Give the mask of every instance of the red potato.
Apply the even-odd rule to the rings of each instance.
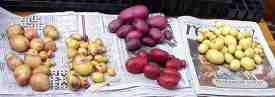
[[[143,49],[139,50],[136,54],[136,56],[138,56],[148,59],[148,54],[145,49]]]
[[[134,31],[131,31],[127,34],[126,39],[127,40],[136,39],[140,39],[142,37],[142,33],[136,30],[132,30]]]
[[[115,33],[119,28],[119,26],[120,28],[122,24],[123,26],[123,21],[120,19],[116,19],[112,21],[111,21],[108,26],[108,27],[110,31],[110,32]]]
[[[153,40],[154,38],[155,42],[159,43],[163,41],[165,37],[164,35],[159,29],[155,28],[151,28],[149,32],[149,36],[152,37]]]
[[[166,74],[171,76],[175,76],[179,78],[180,79],[181,78],[181,74],[175,69],[171,68],[167,68],[163,69],[162,75]]]
[[[172,58],[174,59],[170,59],[170,60],[166,62],[165,67],[168,68],[172,68],[178,70],[179,70],[186,67],[186,62],[183,60],[181,60],[177,58]]]
[[[130,7],[128,8],[127,8],[121,11],[119,14],[118,18],[125,22],[129,22],[130,21],[134,18],[133,9],[134,8]]]
[[[157,79],[160,75],[161,71],[159,66],[155,64],[149,64],[145,65],[145,66],[143,70],[145,77],[146,77],[153,80]]]
[[[157,15],[155,16],[149,17],[147,21],[147,22],[150,26],[158,28],[162,30],[163,29],[167,27],[168,23],[168,22],[165,16]]]
[[[139,49],[141,47],[141,43],[140,40],[136,39],[131,39],[127,41],[126,44],[127,50],[131,51]]]
[[[140,57],[133,57],[129,59],[126,65],[126,67],[127,71],[133,74],[138,74],[143,73],[143,69],[144,67],[148,62],[146,58]]]
[[[142,5],[136,5],[125,9],[120,12],[118,18],[126,22],[128,22],[135,18],[146,18],[148,16],[149,12],[148,8],[146,6]]]
[[[133,12],[134,18],[142,18],[143,19],[147,17],[149,12],[148,8],[146,6],[142,5],[136,5],[131,8],[133,8]]]
[[[156,45],[155,39],[154,41],[151,37],[146,36],[142,38],[142,42],[144,45],[152,47]]]
[[[142,19],[136,18],[138,19],[134,19],[134,21],[132,23],[135,28],[139,31],[143,33],[143,35],[147,34],[148,30],[149,32],[149,27],[146,22]]]
[[[129,25],[124,25],[120,27],[116,32],[117,36],[121,38],[122,38],[126,37],[128,33],[134,29],[133,26]]]
[[[27,85],[29,82],[29,80],[31,76],[31,68],[29,66],[25,65],[20,65],[16,67],[14,71],[14,74],[16,82],[18,85],[23,86]]]
[[[160,86],[165,88],[168,89],[175,89],[178,84],[180,80],[179,77],[175,76],[172,76],[167,74],[163,74],[162,76],[161,74],[157,81]]]
[[[151,60],[160,64],[165,64],[165,63],[169,58],[169,53],[161,49],[157,48],[153,48],[152,50],[151,48],[150,54],[150,58]]]
[[[30,81],[31,86],[33,90],[38,91],[47,91],[49,88],[48,75],[41,73],[36,73],[32,75]]]

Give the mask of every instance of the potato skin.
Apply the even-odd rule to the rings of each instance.
[[[9,39],[9,43],[12,49],[18,52],[23,52],[27,50],[29,48],[30,44],[29,40],[25,37],[21,35],[14,35],[16,36],[11,36]]]
[[[34,69],[42,64],[42,60],[40,56],[38,55],[25,55],[24,62],[27,66],[28,65],[33,69]]]
[[[157,15],[158,16],[153,16],[148,18],[147,22],[150,26],[155,27],[160,29],[164,29],[166,26],[167,28],[168,22],[165,16]]]
[[[14,36],[17,35],[23,35],[24,33],[25,32],[23,27],[17,24],[12,24],[14,25],[10,25],[7,30],[7,33],[9,38]]]
[[[25,65],[19,65],[21,66],[17,66],[14,71],[14,74],[16,82],[18,85],[23,86],[27,85],[29,82],[29,80],[31,76],[31,68],[29,66]]]
[[[37,73],[33,74],[30,80],[30,83],[33,90],[38,91],[47,91],[49,89],[48,76],[42,73]]]
[[[52,38],[54,40],[56,40],[59,36],[59,34],[55,26],[51,25],[46,25],[43,30],[44,36]]]
[[[23,60],[18,57],[13,53],[10,53],[6,55],[5,60],[10,70],[11,69],[13,72],[17,66],[22,65],[23,65]]]

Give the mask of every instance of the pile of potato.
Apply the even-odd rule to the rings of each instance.
[[[88,75],[92,81],[96,83],[101,83],[105,81],[105,77],[104,79],[105,74],[109,75],[110,76],[115,76],[116,74],[115,69],[107,66],[108,60],[106,53],[106,49],[101,39],[98,38],[93,41],[85,41],[79,33],[75,33],[66,39],[67,53],[67,55],[69,59],[69,63],[70,69],[66,77],[68,85],[72,90],[78,90],[82,88],[87,88],[91,85],[90,84],[87,79]]]
[[[237,71],[244,70],[250,71],[255,69],[257,64],[261,64],[263,63],[264,53],[262,48],[260,44],[253,40],[252,35],[251,33],[247,32],[241,32],[234,28],[230,26],[226,25],[222,22],[216,22],[214,26],[212,27],[203,27],[198,30],[200,33],[197,38],[197,40],[200,44],[198,48],[199,53],[205,57],[209,63],[219,65],[223,65],[233,71]]]
[[[17,24],[13,24],[8,27],[7,32],[8,37],[10,46],[13,50],[17,52],[24,53],[24,60],[22,59],[13,52],[6,54],[5,59],[6,63],[7,63],[9,68],[13,71],[17,85],[24,86],[29,84],[30,83],[33,90],[38,91],[47,91],[49,87],[48,82],[48,76],[50,69],[50,67],[54,65],[55,63],[51,58],[53,57],[54,53],[55,50],[56,52],[56,45],[55,40],[58,39],[59,34],[57,30],[54,26],[50,25],[46,25],[43,30],[44,37],[43,38],[39,38],[35,30],[36,29],[25,29],[21,26]]]

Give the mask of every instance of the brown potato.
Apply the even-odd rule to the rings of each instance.
[[[43,30],[44,36],[52,38],[54,40],[56,40],[59,36],[59,34],[56,28],[57,27],[55,27],[52,25],[46,25]]]
[[[49,67],[45,65],[40,65],[42,66],[39,66],[33,70],[33,74],[38,73],[42,73],[48,75],[50,71],[50,68]]]
[[[13,72],[17,66],[22,65],[23,65],[23,60],[18,57],[13,53],[8,53],[5,57],[6,62],[10,70],[11,69]]]
[[[42,60],[46,60],[48,57],[48,52],[44,51],[42,51],[39,53],[39,57],[40,56]]]
[[[24,86],[28,84],[29,83],[29,79],[31,76],[31,68],[27,65],[20,65],[16,67],[14,73],[15,79],[17,84],[21,86]]]
[[[47,42],[53,41],[53,39],[49,37],[45,37],[42,39],[44,43],[48,43]]]
[[[42,60],[40,56],[36,55],[25,55],[24,59],[24,63],[29,66],[33,69],[34,69],[42,64]]]
[[[17,35],[23,35],[24,33],[25,32],[23,27],[17,24],[12,24],[14,25],[10,25],[7,30],[8,36],[9,38]]]
[[[66,76],[66,80],[70,89],[75,91],[80,89],[81,87],[81,80],[79,76],[74,74],[71,70],[69,73],[68,71],[68,74]]]
[[[23,52],[27,50],[29,48],[30,44],[29,40],[25,37],[21,35],[14,35],[16,36],[11,36],[9,39],[9,43],[12,49],[18,52]]]
[[[49,50],[55,51],[57,49],[56,44],[54,41],[50,41],[43,43],[45,44],[44,49],[48,51]]]
[[[44,44],[43,40],[38,38],[35,38],[31,40],[30,47],[35,50],[39,51],[43,50],[44,46]]]
[[[33,49],[29,49],[26,53],[26,54],[33,55],[38,55],[38,51]]]
[[[43,64],[48,67],[54,66],[55,64],[54,60],[50,59],[47,59]]]
[[[68,57],[71,58],[75,57],[77,55],[78,51],[76,49],[72,48],[68,48],[67,53]]]
[[[49,88],[48,76],[46,74],[40,73],[36,73],[34,74],[33,74],[30,80],[30,83],[33,90],[38,91],[47,91]]]

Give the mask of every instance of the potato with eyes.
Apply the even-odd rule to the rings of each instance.
[[[23,27],[17,24],[13,24],[11,25],[7,28],[7,32],[8,38],[12,37],[16,35],[23,35],[24,33],[25,32]]]
[[[53,39],[54,40],[58,39],[59,35],[59,33],[56,27],[52,25],[46,25],[43,29],[43,33],[45,37],[49,37]]]

